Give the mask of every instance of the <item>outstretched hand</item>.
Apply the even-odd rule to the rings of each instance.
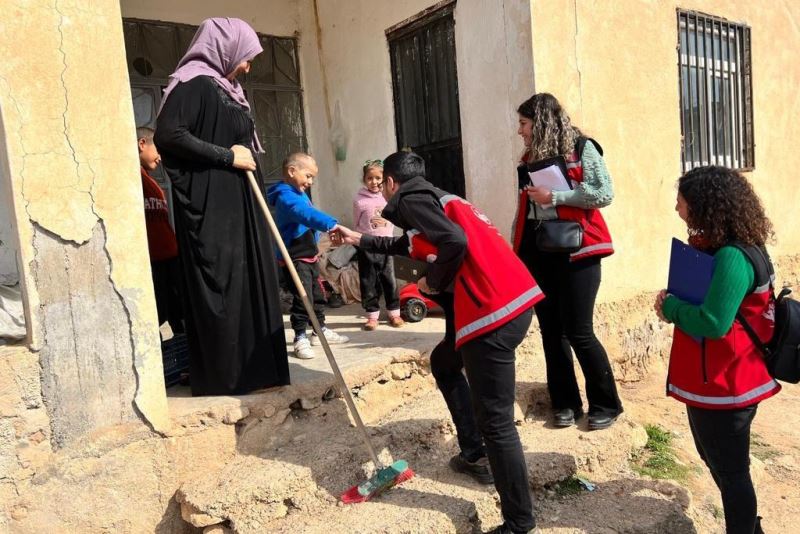
[[[362,234],[352,230],[344,226],[336,224],[328,233],[332,243],[336,246],[347,244],[359,246]]]

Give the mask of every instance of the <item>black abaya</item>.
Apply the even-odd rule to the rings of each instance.
[[[155,141],[172,184],[176,229],[184,287],[183,291],[190,352],[190,382],[193,395],[241,394],[262,388],[289,384],[288,360],[278,290],[279,284],[271,237],[251,191],[244,171],[232,168],[233,154],[229,147],[236,144],[251,147],[254,127],[250,113],[228,97],[211,78],[200,76],[174,87],[158,118]]]

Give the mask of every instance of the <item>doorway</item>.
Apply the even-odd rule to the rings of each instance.
[[[434,185],[448,192],[464,197],[466,192],[463,161],[456,61],[454,7],[454,2],[418,18],[399,28],[390,30],[387,34],[390,49],[396,132],[398,148],[409,148],[425,158],[428,178]]]

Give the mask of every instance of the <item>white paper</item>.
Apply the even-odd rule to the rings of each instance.
[[[567,180],[560,168],[555,164],[534,172],[529,172],[531,183],[536,187],[544,187],[552,191],[563,191],[571,189]],[[552,204],[542,205],[543,208],[552,207]]]

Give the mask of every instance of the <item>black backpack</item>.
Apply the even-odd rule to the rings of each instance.
[[[736,317],[754,343],[763,353],[769,373],[775,379],[795,384],[800,382],[800,302],[790,298],[786,298],[791,292],[791,288],[783,288],[776,298],[773,291],[772,298],[774,302],[775,318],[775,326],[773,337],[765,343],[761,341],[751,326],[738,311]],[[774,269],[765,248],[734,243],[732,244],[744,253],[754,268],[754,288],[768,283],[771,290],[774,279]]]

